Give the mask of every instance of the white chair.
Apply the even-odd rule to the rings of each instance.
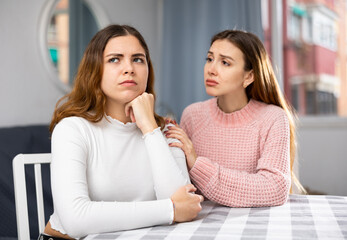
[[[29,219],[28,214],[27,195],[26,191],[25,168],[25,164],[34,164],[35,180],[36,191],[37,207],[38,215],[39,231],[40,233],[44,231],[45,225],[44,207],[43,200],[42,179],[41,170],[41,164],[51,162],[51,153],[43,153],[41,154],[18,154],[13,160],[13,169],[14,185],[15,197],[16,215],[18,238],[20,240],[25,240],[30,239]]]

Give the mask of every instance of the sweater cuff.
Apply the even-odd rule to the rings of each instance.
[[[170,205],[171,207],[170,217],[171,219],[169,223],[170,225],[175,223],[174,220],[175,210],[175,206],[171,198],[169,198],[171,203]]]
[[[170,197],[166,199],[158,200],[156,201],[162,201],[165,206],[163,205],[160,209],[158,213],[158,214],[163,216],[167,214],[163,214],[163,211],[168,211],[168,213],[167,217],[169,217],[168,221],[164,224],[168,224],[170,225],[174,223],[174,207],[173,202]]]
[[[143,135],[142,137],[144,140],[147,136],[156,134],[157,132],[161,132],[161,130],[159,126],[158,128],[156,128],[151,132],[149,132]]]
[[[210,182],[212,177],[214,176],[217,171],[217,167],[207,158],[203,157],[198,157],[193,167],[189,172],[191,178],[194,182],[197,188],[199,188],[203,193],[207,186]]]

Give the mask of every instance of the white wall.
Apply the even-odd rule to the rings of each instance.
[[[1,0],[0,6],[0,127],[41,124],[49,124],[57,100],[70,90],[59,81],[49,60],[44,44],[45,28],[47,24],[49,12],[53,7],[55,0]],[[102,27],[111,23],[130,24],[137,28],[144,36],[149,46],[155,67],[158,76],[159,62],[160,38],[162,0],[103,0],[93,1],[89,0],[92,12],[96,13],[96,17]]]
[[[56,87],[46,70],[40,53],[39,42],[39,33],[40,13],[45,2],[44,0],[20,1],[5,0],[0,2],[0,51],[1,55],[0,60],[0,127],[22,125],[48,123],[51,117],[55,103],[62,94],[62,90]]]
[[[332,117],[323,117],[317,118],[313,117],[307,118],[301,118],[298,130],[298,141],[299,177],[302,184],[310,189],[310,190],[332,195],[342,195],[347,196],[347,119]]]

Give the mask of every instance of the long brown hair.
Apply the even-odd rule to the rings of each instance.
[[[63,97],[57,102],[50,126],[50,131],[53,132],[54,127],[64,118],[72,116],[82,117],[92,122],[98,122],[104,117],[106,104],[106,97],[101,89],[101,82],[103,71],[103,53],[106,45],[111,38],[122,36],[132,35],[138,39],[145,52],[149,73],[147,83],[146,92],[155,95],[154,86],[154,71],[146,42],[140,33],[133,27],[126,25],[110,25],[97,33],[89,43],[85,51],[79,66],[77,74],[75,78],[74,86],[71,92]],[[159,127],[163,128],[165,123],[164,119],[155,113],[154,114],[155,119]]]
[[[247,71],[253,70],[254,80],[251,84],[247,86],[246,91],[247,97],[269,104],[272,104],[281,107],[285,112],[289,120],[290,130],[290,162],[291,176],[294,183],[301,192],[306,193],[306,192],[294,174],[293,169],[296,151],[296,133],[295,128],[296,115],[293,108],[284,97],[275,76],[271,62],[263,44],[257,36],[248,32],[237,30],[225,30],[212,37],[211,41],[211,45],[217,40],[222,40],[226,39],[229,41],[241,50],[243,54],[245,63],[244,70]]]

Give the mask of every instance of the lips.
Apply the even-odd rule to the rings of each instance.
[[[207,86],[215,86],[219,84],[218,82],[212,79],[207,79],[205,83]]]
[[[133,80],[126,80],[122,82],[121,81],[120,85],[125,86],[134,86],[138,84]]]

